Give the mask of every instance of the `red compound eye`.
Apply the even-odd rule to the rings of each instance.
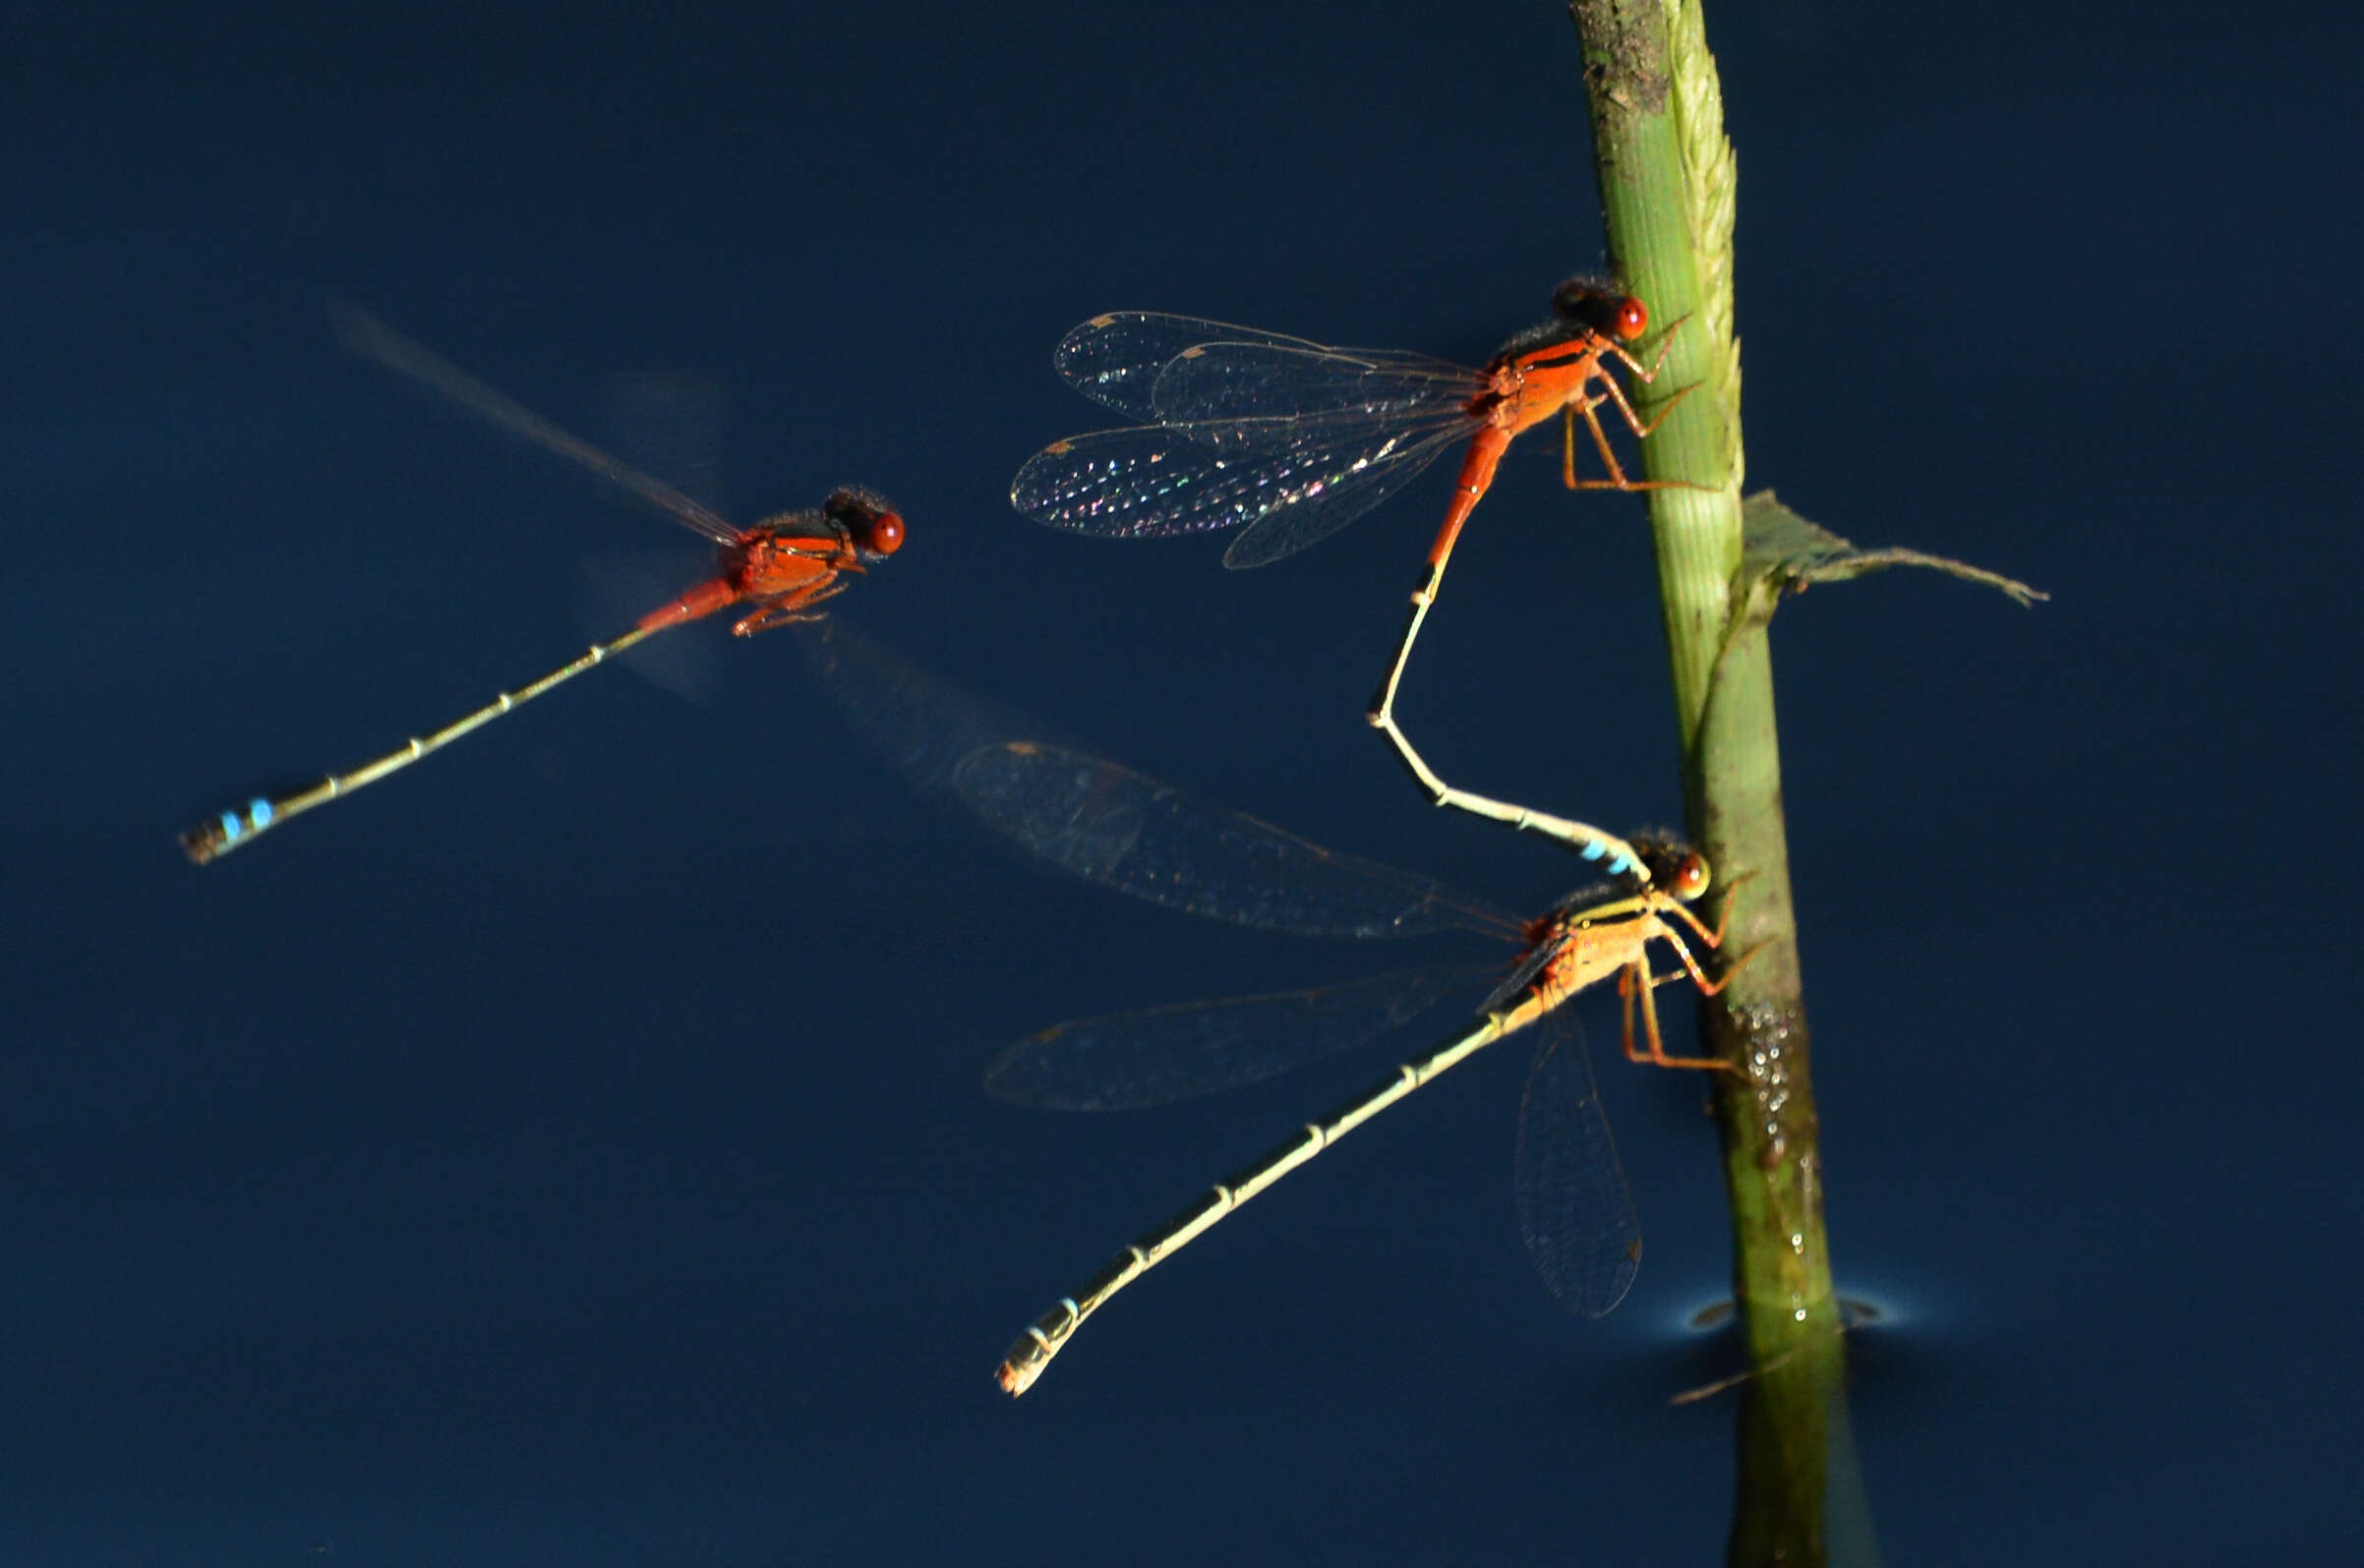
[[[1627,296],[1619,303],[1614,319],[1613,327],[1618,336],[1626,340],[1638,338],[1647,328],[1648,319],[1646,308],[1637,297]]]
[[[1671,879],[1671,890],[1678,898],[1687,900],[1696,898],[1708,888],[1711,878],[1709,866],[1702,856],[1693,853],[1688,855],[1677,866]]]
[[[872,519],[869,530],[869,549],[880,553],[891,553],[900,548],[905,539],[906,527],[904,520],[898,513],[888,511],[876,514]]]

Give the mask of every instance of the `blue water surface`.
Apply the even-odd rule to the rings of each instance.
[[[701,702],[603,669],[409,773],[197,871],[172,836],[258,789],[362,760],[611,636],[704,567],[691,537],[336,349],[327,304],[355,300],[529,405],[627,453],[664,446],[601,389],[650,372],[724,390],[706,454],[742,518],[869,483],[904,507],[910,544],[842,603],[848,622],[1194,791],[1531,910],[1586,877],[1562,851],[1425,808],[1360,720],[1450,481],[1441,470],[1330,544],[1261,572],[1224,573],[1217,541],[1103,545],[1013,516],[1007,478],[1045,441],[1108,422],[1051,373],[1051,345],[1091,313],[1157,308],[1477,361],[1602,255],[1573,39],[1556,5],[1113,8],[674,8],[663,17],[494,7],[11,10],[0,441],[13,520],[0,563],[0,834],[10,1024],[0,1042],[0,1562],[33,1564],[1700,1563],[1720,1557],[1733,1480],[1732,1402],[1667,1403],[1738,1365],[1684,1319],[1730,1289],[1716,1147],[1697,1081],[1619,1062],[1613,1004],[1582,1009],[1648,1242],[1638,1287],[1603,1323],[1562,1313],[1521,1257],[1508,1180],[1522,1048],[1481,1059],[1372,1125],[1108,1309],[1017,1406],[989,1378],[1010,1336],[1128,1238],[1369,1078],[1361,1060],[1164,1111],[1063,1118],[991,1103],[977,1083],[995,1050],[1062,1016],[1362,974],[1415,958],[1210,926],[1028,870],[916,799],[817,692],[793,640],[680,631],[715,667]],[[1742,180],[1738,249],[1750,481],[1850,538],[1963,556],[2049,590],[2040,609],[1920,572],[1813,590],[1775,622],[1785,779],[1839,1277],[1885,1310],[1856,1343],[1853,1427],[1879,1544],[1893,1563],[2343,1564],[2363,1549],[2350,1033],[2358,1009],[2353,442],[2363,366],[2353,201],[2352,15],[2259,15],[2242,35],[2099,6],[1929,14],[1802,3],[1712,14]],[[1661,634],[1639,503],[1563,494],[1549,450],[1511,458],[1462,543],[1402,700],[1412,734],[1454,781],[1619,828],[1680,817]],[[597,610],[586,563],[653,548],[645,600]]]

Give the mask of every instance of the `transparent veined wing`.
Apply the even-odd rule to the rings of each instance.
[[[1409,355],[1384,356],[1287,343],[1212,342],[1195,346],[1167,361],[1156,374],[1150,398],[1153,416],[1164,425],[1193,427],[1194,437],[1222,445],[1224,426],[1239,421],[1252,432],[1281,423],[1319,421],[1340,432],[1358,423],[1389,431],[1408,432],[1470,424],[1469,403],[1484,387],[1478,373],[1459,366]]]
[[[1468,422],[1460,420],[1423,433],[1400,434],[1373,448],[1358,451],[1344,473],[1321,490],[1265,509],[1227,548],[1221,562],[1230,569],[1247,569],[1270,564],[1315,545],[1373,508],[1423,472],[1468,431]]]
[[[1324,987],[1129,1011],[1055,1024],[1003,1051],[986,1071],[985,1089],[999,1100],[1034,1108],[1075,1111],[1124,1110],[1151,1107],[1254,1083],[1359,1046],[1417,1018],[1442,999],[1500,966],[1423,969]]]
[[[1623,1301],[1637,1274],[1641,1249],[1638,1220],[1578,1029],[1557,1012],[1542,1023],[1542,1034],[1521,1103],[1514,1156],[1514,1200],[1529,1260],[1554,1296],[1570,1308],[1592,1318],[1606,1315]]]
[[[1455,424],[1414,436],[1361,426],[1343,434],[1323,421],[1290,421],[1268,432],[1271,439],[1233,449],[1194,438],[1196,427],[1145,426],[1081,436],[1055,443],[1027,462],[1013,481],[1012,501],[1018,510],[1045,524],[1102,537],[1142,539],[1260,524],[1284,508],[1293,512],[1286,527],[1256,541],[1238,540],[1224,560],[1232,566],[1263,565],[1311,545],[1370,510],[1427,467],[1461,431]],[[1221,434],[1237,439],[1240,423],[1230,423]]]
[[[1159,372],[1168,362],[1190,350],[1211,343],[1260,344],[1321,353],[1324,346],[1307,340],[1185,316],[1149,312],[1117,312],[1098,316],[1070,330],[1053,352],[1054,369],[1078,391],[1126,416],[1146,422],[1156,419],[1152,395]]]
[[[1472,423],[1468,403],[1481,387],[1480,373],[1424,355],[1334,347],[1232,324],[1157,313],[1127,312],[1096,317],[1068,334],[1053,358],[1063,377],[1089,396],[1144,422],[1142,428],[1090,434],[1059,441],[1026,463],[1012,484],[1013,505],[1039,521],[1104,537],[1137,538],[1243,527],[1249,530],[1224,556],[1233,568],[1265,564],[1307,547],[1370,510],[1421,470]]]
[[[1328,850],[1252,817],[1200,801],[1178,789],[1089,753],[1029,741],[1016,741],[973,751],[952,770],[951,788],[977,817],[1047,863],[1147,901],[1248,927],[1322,936],[1395,937],[1457,929],[1517,938],[1521,924],[1410,872]]]
[[[1100,315],[1069,331],[1054,351],[1054,368],[1075,389],[1116,411],[1145,422],[1158,418],[1153,393],[1159,374],[1170,362],[1211,349],[1267,349],[1337,360],[1342,372],[1391,366],[1406,374],[1424,374],[1443,380],[1474,383],[1476,373],[1448,362],[1402,351],[1335,347],[1261,329],[1167,313],[1119,312]]]
[[[800,626],[797,635],[818,684],[856,732],[920,796],[968,810],[952,784],[960,764],[977,750],[1019,739],[1053,745],[1069,738],[1038,717],[958,686],[890,646],[863,634],[841,617],[834,616]]]

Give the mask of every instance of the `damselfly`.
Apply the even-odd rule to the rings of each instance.
[[[715,574],[647,614],[621,636],[594,645],[568,664],[376,759],[292,792],[252,798],[183,832],[180,842],[193,862],[205,864],[289,820],[400,770],[659,632],[738,606],[749,607],[732,629],[739,637],[816,617],[818,607],[904,544],[905,521],[883,497],[863,488],[840,488],[816,509],[777,514],[742,530],[686,495],[591,446],[359,311],[338,311],[339,335],[349,349],[417,379],[499,428],[568,459],[628,491],[712,542],[717,548]]]
[[[1252,328],[1161,313],[1115,313],[1094,318],[1070,332],[1053,355],[1058,371],[1077,390],[1144,424],[1061,439],[1029,461],[1013,480],[1013,505],[1043,523],[1112,538],[1153,537],[1245,526],[1222,558],[1231,567],[1263,566],[1314,544],[1374,507],[1457,441],[1468,440],[1456,489],[1431,550],[1392,661],[1368,715],[1433,801],[1562,838],[1618,875],[1647,873],[1612,835],[1448,785],[1413,747],[1393,717],[1394,696],[1461,528],[1488,489],[1504,452],[1519,434],[1558,417],[1564,422],[1563,478],[1567,488],[1629,491],[1691,487],[1687,481],[1628,478],[1596,412],[1607,403],[1637,436],[1648,436],[1690,388],[1678,389],[1646,422],[1607,367],[1614,361],[1642,382],[1655,382],[1672,340],[1672,327],[1647,367],[1626,348],[1648,329],[1643,302],[1602,283],[1577,278],[1555,294],[1556,321],[1516,337],[1481,369],[1398,351],[1332,347]],[[1584,423],[1607,477],[1578,479],[1574,431]]]
[[[1063,1299],[1017,1340],[995,1374],[1007,1393],[1023,1394],[1092,1312],[1189,1242],[1374,1116],[1492,1043],[1544,1018],[1582,989],[1615,974],[1625,1003],[1625,1054],[1663,1066],[1722,1070],[1727,1063],[1667,1052],[1654,1004],[1653,987],[1679,976],[1651,973],[1649,944],[1664,943],[1703,994],[1719,991],[1690,945],[1719,949],[1731,907],[1712,931],[1687,907],[1710,884],[1705,859],[1671,839],[1641,838],[1634,843],[1652,877],[1583,890],[1533,921],[1515,921],[1407,873],[1333,853],[1252,818],[1211,806],[1105,760],[1062,748],[1018,741],[973,751],[953,770],[952,788],[986,822],[1041,857],[1089,879],[1160,904],[1238,923],[1314,934],[1395,935],[1450,927],[1485,931],[1520,944],[1521,953],[1461,1032],[1222,1183],[1174,1219],[1125,1248],[1075,1297]],[[1002,1055],[988,1074],[988,1089],[1007,1100],[1057,1108],[1107,1109],[1155,1104],[1261,1079],[1408,1020],[1436,999],[1436,975],[1414,973],[1338,987],[1096,1017],[1050,1027]],[[1588,1315],[1606,1314],[1625,1294],[1639,1261],[1639,1228],[1580,1043],[1553,1032],[1537,1052],[1520,1117],[1516,1188],[1530,1255],[1555,1294]],[[1637,1011],[1647,1047],[1634,1042]]]

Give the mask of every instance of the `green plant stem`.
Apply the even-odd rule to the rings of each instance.
[[[1743,585],[1738,344],[1732,332],[1730,236],[1733,169],[1694,0],[1574,0],[1610,250],[1621,281],[1644,301],[1658,326],[1674,325],[1668,357],[1643,412],[1689,388],[1643,448],[1647,474],[1705,487],[1649,493],[1675,690],[1688,829],[1719,877],[1738,890],[1725,956],[1749,956],[1701,1013],[1706,1053],[1741,1068],[1715,1090],[1735,1246],[1735,1290],[1756,1373],[1743,1400],[1740,1488],[1728,1560],[1739,1564],[1822,1562],[1828,1431],[1843,1376],[1839,1320],[1823,1231],[1818,1146],[1784,823],[1767,627],[1771,598]]]

